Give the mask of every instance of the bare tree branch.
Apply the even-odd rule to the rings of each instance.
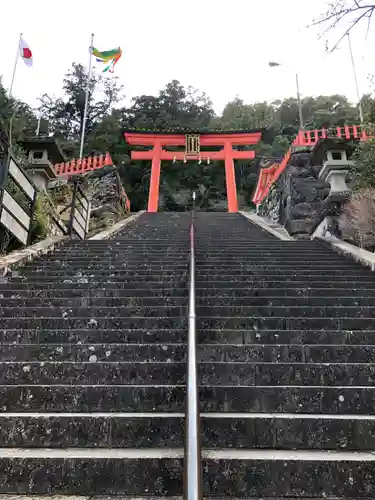
[[[334,0],[329,6],[328,11],[317,19],[314,20],[310,26],[315,26],[326,25],[323,34],[338,27],[338,26],[346,25],[343,34],[339,37],[337,42],[333,46],[330,52],[334,51],[345,37],[362,21],[367,18],[367,30],[366,37],[368,34],[372,17],[375,10],[375,3],[371,4],[363,4],[364,0]],[[344,24],[347,20],[348,25]]]

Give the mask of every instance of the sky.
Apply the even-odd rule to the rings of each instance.
[[[347,40],[331,56],[324,53],[324,40],[318,40],[319,30],[306,27],[312,19],[326,10],[326,0],[109,0],[105,2],[101,0],[17,0],[5,2],[1,8],[3,21],[0,32],[1,55],[0,70],[5,88],[10,87],[20,31],[33,52],[34,64],[30,70],[21,59],[16,70],[13,94],[36,108],[39,96],[44,93],[60,97],[63,77],[73,61],[88,65],[91,32],[95,35],[94,46],[100,50],[108,50],[121,46],[124,55],[114,70],[123,86],[127,101],[140,94],[155,94],[174,78],[184,85],[190,85],[207,93],[213,101],[215,112],[220,113],[227,102],[238,96],[248,103],[259,101],[281,99],[296,93],[295,75],[298,71],[302,96],[340,93],[345,95],[354,103],[357,99]],[[361,94],[372,89],[367,76],[375,73],[375,25],[366,39],[366,25],[362,26],[351,36]],[[281,67],[271,68],[267,65],[270,60],[282,63]],[[328,36],[331,43],[336,39],[337,32]],[[97,65],[96,72],[102,71]]]

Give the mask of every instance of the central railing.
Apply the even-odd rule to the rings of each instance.
[[[202,500],[202,469],[201,454],[200,431],[200,413],[198,389],[197,349],[196,326],[195,297],[195,193],[193,193],[193,206],[190,230],[190,268],[188,327],[188,347],[186,392],[185,443],[184,478],[184,500]]]

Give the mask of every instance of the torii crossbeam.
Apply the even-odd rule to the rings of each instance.
[[[228,212],[238,212],[238,206],[234,164],[235,159],[248,160],[254,159],[256,153],[252,150],[242,151],[235,150],[234,146],[246,146],[258,144],[262,137],[262,130],[254,130],[250,131],[224,132],[200,132],[192,131],[181,133],[161,133],[153,131],[128,131],[124,133],[126,141],[131,145],[152,147],[147,151],[131,151],[132,160],[152,160],[151,176],[148,205],[148,212],[158,212],[161,161],[176,161],[223,160],[225,164],[226,183],[228,206]],[[162,148],[174,146],[184,146],[185,151],[170,152]],[[221,147],[218,151],[201,150],[201,147]]]

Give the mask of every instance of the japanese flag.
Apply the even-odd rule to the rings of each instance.
[[[31,67],[33,63],[33,56],[31,51],[27,43],[21,38],[19,47],[20,53],[21,58],[24,60],[25,64],[29,67]]]

